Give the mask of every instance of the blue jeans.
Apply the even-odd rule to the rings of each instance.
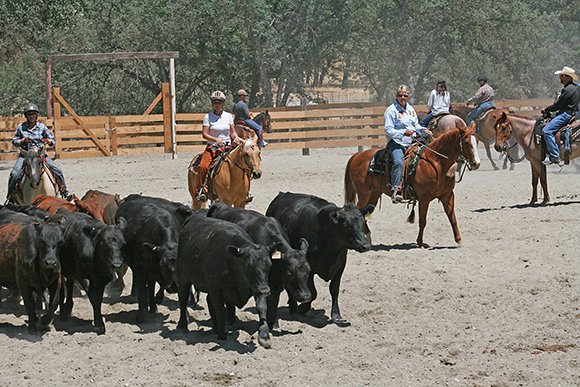
[[[481,113],[487,108],[491,106],[495,106],[493,101],[489,101],[483,103],[479,105],[467,115],[467,125],[469,125],[478,118]]]
[[[392,140],[390,140],[387,145],[388,150],[392,157],[393,161],[391,172],[391,189],[393,193],[398,191],[397,185],[400,188],[403,171],[404,159],[406,148],[405,146],[399,144]]]
[[[555,135],[559,129],[566,125],[570,120],[573,116],[567,112],[563,112],[551,120],[542,130],[544,139],[546,144],[548,154],[550,158],[554,160],[559,158],[559,147],[555,140]]]
[[[419,124],[424,127],[428,127],[426,126],[430,123],[429,122],[433,117],[433,113],[429,113],[428,115],[421,120]]]
[[[9,179],[8,187],[7,198],[10,198],[18,180],[22,172],[24,165],[24,157],[20,156],[16,161],[14,166],[10,174]],[[63,173],[59,166],[47,155],[45,155],[47,165],[51,171],[62,184],[63,187],[68,191],[65,181]]]
[[[252,120],[248,118],[243,120],[250,128],[254,130],[257,136],[259,141],[258,143],[259,147],[262,147],[263,143],[263,139],[262,130],[261,126]]]

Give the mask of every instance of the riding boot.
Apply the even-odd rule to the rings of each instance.
[[[73,200],[74,196],[58,178],[55,178],[60,193],[65,200],[69,201],[69,202]]]

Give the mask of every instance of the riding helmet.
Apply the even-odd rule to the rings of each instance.
[[[218,91],[213,92],[211,96],[211,101],[218,100],[222,100],[220,101],[225,102],[226,98],[223,92],[222,92],[218,90]]]
[[[34,112],[38,113],[39,111],[39,110],[36,104],[29,103],[25,108],[24,112],[24,116],[25,115],[30,112]]]
[[[484,81],[482,82],[487,83],[487,77],[484,75],[479,75],[477,78],[477,82]]]

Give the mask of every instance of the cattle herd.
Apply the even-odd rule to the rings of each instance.
[[[321,198],[305,194],[279,193],[269,205],[265,215],[255,211],[231,207],[217,201],[209,209],[197,210],[165,199],[140,195],[130,195],[123,199],[117,195],[91,190],[73,204],[57,198],[40,196],[29,206],[8,204],[0,209],[0,286],[20,292],[28,318],[28,330],[32,333],[47,331],[58,308],[59,318],[65,320],[72,315],[75,282],[84,290],[92,306],[95,332],[105,334],[105,324],[100,310],[107,284],[121,292],[124,286],[123,277],[129,266],[133,274],[133,293],[137,298],[136,322],[143,322],[156,311],[166,292],[178,293],[180,316],[176,329],[187,331],[189,326],[188,307],[197,301],[200,293],[205,293],[214,332],[219,340],[226,339],[226,325],[235,321],[235,309],[243,307],[253,296],[259,317],[258,342],[266,348],[270,347],[270,330],[279,328],[277,311],[280,295],[285,290],[288,294],[290,313],[306,314],[317,296],[313,275],[330,282],[331,306],[330,317],[335,322],[342,320],[338,303],[341,276],[345,268],[348,250],[369,251],[371,244],[364,234],[366,215],[373,213],[374,205],[359,208],[351,203],[341,208]]]

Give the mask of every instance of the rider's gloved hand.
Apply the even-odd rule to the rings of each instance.
[[[21,140],[22,145],[23,144],[28,144],[31,140],[31,138],[29,137],[27,137]]]

